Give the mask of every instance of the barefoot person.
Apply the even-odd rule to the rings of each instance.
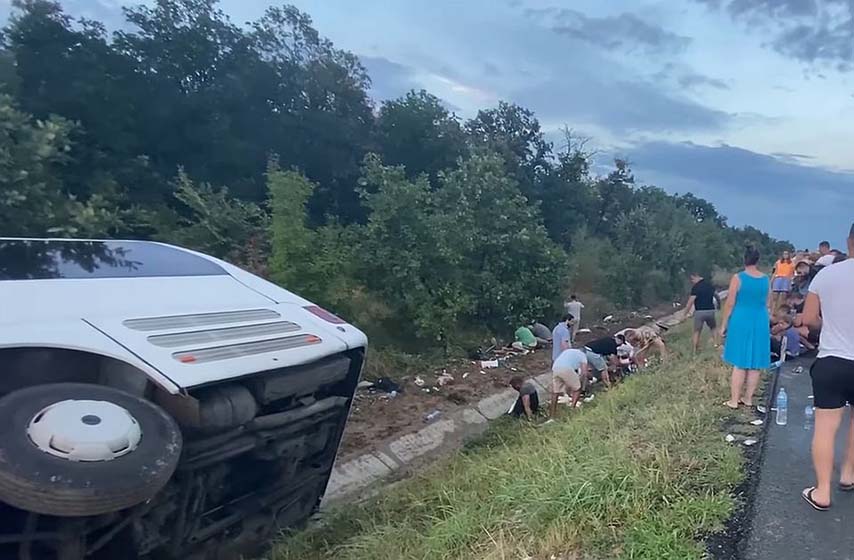
[[[835,437],[843,416],[846,403],[854,403],[854,260],[849,259],[823,269],[817,274],[810,286],[804,309],[803,320],[807,325],[816,328],[821,327],[818,357],[811,369],[811,373],[815,408],[815,426],[812,445],[812,453],[817,485],[803,490],[802,497],[814,508],[822,511],[828,509],[831,503],[831,479],[833,471]],[[846,453],[840,472],[839,489],[843,491],[854,491],[854,413],[850,417]],[[854,223],[848,236],[848,253],[854,255]]]
[[[756,267],[761,254],[754,248],[749,246],[744,255],[744,270],[732,277],[721,323],[721,336],[725,338],[723,359],[733,366],[731,378],[731,398],[723,404],[734,409],[741,404],[753,406],[753,397],[760,379],[760,370],[770,367],[770,322],[768,308],[770,304],[769,278]]]

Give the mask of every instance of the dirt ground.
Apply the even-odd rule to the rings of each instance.
[[[444,415],[464,406],[470,406],[483,398],[507,388],[510,378],[516,375],[531,377],[550,371],[551,347],[534,350],[526,355],[506,354],[504,366],[496,368],[482,368],[480,362],[467,359],[452,359],[445,363],[427,363],[419,374],[400,379],[401,390],[394,398],[384,392],[367,389],[358,390],[339,451],[339,457],[345,459],[370,451],[399,436],[416,431],[426,424],[425,416],[436,410]],[[623,328],[640,326],[654,317],[660,317],[675,311],[671,305],[663,305],[651,310],[645,309],[635,312],[615,313],[608,323],[585,318],[585,325],[591,333],[579,333],[577,343],[581,343],[613,333]],[[440,386],[438,379],[445,371],[454,380]]]

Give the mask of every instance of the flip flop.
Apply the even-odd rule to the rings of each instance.
[[[738,410],[739,407],[738,406],[734,407],[730,406],[729,401],[729,400],[722,402],[722,405],[732,410]]]
[[[843,491],[844,492],[849,492],[854,491],[854,483],[846,483],[840,482],[838,486],[839,490]]]
[[[830,505],[823,505],[816,503],[812,496],[813,492],[817,489],[814,487],[810,487],[803,490],[801,495],[804,500],[813,508],[818,511],[827,511],[830,509]]]

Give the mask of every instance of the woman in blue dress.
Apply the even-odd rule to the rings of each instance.
[[[760,256],[755,248],[749,246],[744,255],[744,270],[733,276],[730,283],[721,323],[721,334],[725,339],[723,359],[733,366],[731,381],[731,398],[723,404],[735,409],[741,404],[752,407],[754,394],[759,384],[760,370],[767,369],[770,365],[770,322],[769,318],[770,294],[770,282],[768,277],[757,268]]]

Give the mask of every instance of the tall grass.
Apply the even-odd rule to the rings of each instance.
[[[326,514],[323,525],[283,538],[272,555],[277,560],[307,560],[324,558],[377,560],[476,558],[488,559],[557,558],[702,559],[704,549],[697,536],[720,529],[735,504],[730,492],[742,478],[742,458],[738,450],[725,443],[719,428],[726,413],[720,404],[726,392],[726,370],[711,352],[696,358],[686,356],[685,332],[670,343],[677,348],[675,359],[653,371],[632,378],[579,413],[566,412],[559,422],[537,427],[511,422],[498,423],[481,442],[365,503],[345,506]]]

